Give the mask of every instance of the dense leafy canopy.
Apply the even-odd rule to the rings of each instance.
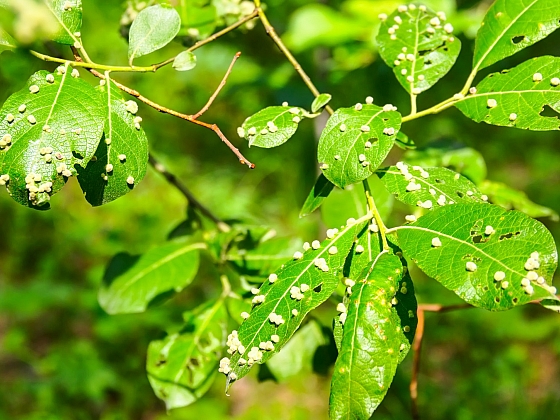
[[[90,205],[99,207],[138,189],[149,163],[189,200],[186,219],[172,230],[166,242],[134,256],[135,251],[117,253],[106,267],[97,302],[107,314],[151,313],[152,308],[187,289],[170,304],[180,306],[183,322],[163,320],[166,336],[150,337],[146,366],[150,385],[169,410],[190,405],[211,389],[219,371],[226,375],[226,390],[261,364],[259,379],[271,376],[281,382],[312,369],[326,371],[334,364],[329,413],[332,419],[369,418],[383,400],[416,334],[417,300],[408,262],[413,264],[469,304],[492,311],[502,311],[534,301],[560,313],[560,302],[551,283],[557,266],[557,248],[546,226],[528,216],[559,218],[553,209],[533,203],[523,192],[487,178],[486,163],[478,151],[443,139],[427,147],[421,130],[411,132],[418,145],[401,131],[401,124],[454,106],[473,121],[537,131],[559,130],[560,59],[543,55],[486,77],[474,87],[477,72],[546,37],[560,25],[560,6],[554,0],[498,0],[491,6],[476,37],[473,68],[461,92],[427,109],[417,111],[416,96],[435,85],[448,73],[458,57],[462,44],[454,33],[466,35],[463,21],[455,29],[444,11],[435,12],[420,4],[399,5],[395,2],[347,2],[344,13],[365,15],[356,22],[325,5],[306,5],[294,14],[286,41],[302,50],[316,44],[334,46],[328,71],[363,67],[379,53],[410,96],[411,113],[403,116],[394,105],[375,106],[371,96],[352,107],[336,107],[346,99],[340,88],[336,94],[320,93],[271,27],[259,2],[220,1],[128,2],[120,27],[128,43],[129,67],[92,63],[82,43],[82,1],[44,0],[41,6],[52,14],[58,29],[48,37],[65,49],[54,58],[31,50],[33,56],[62,64],[52,73],[42,70],[34,73],[23,88],[16,87],[0,109],[0,183],[18,203],[46,210],[53,195],[75,176]],[[298,187],[311,184],[318,174],[314,164],[277,182],[276,169],[287,167],[286,160],[311,151],[294,142],[273,152],[284,158],[254,178],[231,182],[227,193],[213,177],[200,189],[219,203],[223,221],[202,204],[183,183],[149,155],[148,137],[138,114],[138,101],[192,123],[196,117],[182,115],[117,82],[116,72],[153,72],[170,63],[176,71],[192,70],[198,65],[194,50],[240,26],[250,30],[257,16],[290,62],[262,74],[249,62],[234,82],[243,91],[256,73],[275,87],[289,85],[286,69],[294,67],[315,96],[309,110],[287,104],[266,107],[262,100],[219,110],[218,121],[244,121],[236,133],[250,145],[265,149],[283,145],[300,130],[301,139],[318,137],[317,160],[321,171],[299,213],[302,218],[321,207],[320,218],[329,227],[325,239],[301,243],[297,236],[280,235],[257,219],[271,210],[282,213],[281,201],[262,204],[252,215],[242,204],[245,182],[272,190],[289,183],[292,204],[301,205]],[[177,40],[175,57],[158,56],[158,66],[134,67],[135,59],[159,50]],[[10,32],[17,27],[0,15],[0,53],[19,44]],[[183,83],[199,71],[212,73],[200,50],[198,67],[192,73],[171,73]],[[240,157],[239,150],[225,138],[216,123],[194,122],[215,132]],[[87,68],[102,81],[96,87],[79,77]],[[141,208],[155,209],[163,195],[142,200]],[[202,162],[187,161],[185,171],[204,172]],[[359,39],[370,42],[368,54],[348,42]],[[297,103],[304,95],[294,89],[282,94]],[[414,210],[402,224],[402,203]],[[383,82],[368,75],[376,89],[384,90]],[[432,133],[447,133],[444,125],[434,125]],[[7,335],[3,346],[19,340]],[[215,56],[231,56],[228,47]],[[204,289],[192,283],[198,274]],[[232,24],[226,30],[214,33],[217,27]],[[17,15],[16,2],[6,4]],[[134,226],[144,230],[147,218]],[[447,10],[445,2],[429,2]],[[313,224],[313,216],[299,222]],[[189,91],[188,101],[199,99]],[[298,41],[290,33],[304,34]],[[14,54],[27,54],[26,46]],[[304,173],[313,177],[304,183]]]

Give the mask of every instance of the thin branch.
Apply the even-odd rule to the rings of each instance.
[[[230,64],[230,65],[218,87],[201,110],[197,113],[193,115],[193,119],[197,119],[206,112],[213,102],[221,90],[225,85],[228,78],[232,70],[235,63],[240,56],[242,52],[237,52],[234,57]]]
[[[247,165],[250,169],[254,169],[255,165],[245,158],[241,152],[229,141],[216,124],[206,123],[198,120],[192,115],[184,114],[165,107],[156,103],[140,94],[139,92],[111,79],[111,82],[121,90],[132,96],[136,97],[137,99],[162,113],[168,114],[214,131],[218,136],[230,149],[237,157],[241,164]],[[105,80],[105,75],[93,69],[88,69],[95,77]],[[76,49],[72,47],[76,61],[80,62],[81,58]],[[238,58],[237,53],[235,58],[234,56],[233,62]],[[221,83],[218,89],[221,89]]]
[[[205,216],[214,222],[222,232],[227,232],[231,230],[231,227],[216,216],[196,198],[190,190],[175,175],[171,173],[158,161],[150,153],[149,158],[149,162],[155,170],[165,177],[167,181],[178,189],[187,199],[190,205],[197,209]]]
[[[99,64],[92,62],[87,55],[85,50],[80,44],[80,48],[77,49],[80,51],[79,59],[75,57],[75,61],[72,61],[43,54],[33,50],[29,51],[32,55],[44,61],[65,64],[69,62],[71,66],[105,71],[118,72],[154,72],[167,65],[174,62],[177,56],[172,57],[162,62],[148,66],[118,66]],[[251,14],[241,19],[229,26],[203,40],[197,42],[186,50],[191,52],[209,43],[233,30],[258,16],[257,10],[254,10]]]
[[[419,420],[420,416],[418,406],[418,376],[419,372],[421,351],[424,328],[424,310],[419,306],[417,312],[417,325],[413,345],[413,352],[414,350],[411,381],[409,386],[411,398],[411,412],[413,420]]]
[[[251,14],[243,18],[229,26],[203,40],[196,42],[193,46],[189,47],[186,51],[191,52],[211,42],[235,29],[258,16],[258,11],[255,9]],[[176,57],[172,57],[160,63],[152,65],[156,70],[164,66],[173,62]]]
[[[266,32],[286,57],[312,93],[316,97],[320,96],[320,91],[315,86],[309,77],[289,50],[284,44],[269,21],[261,6],[260,0],[255,0],[254,3],[259,17],[264,27]],[[334,111],[328,104],[325,108],[328,113],[332,115]]]
[[[413,343],[413,349],[414,353],[411,379],[409,387],[411,398],[411,412],[413,420],[420,420],[420,416],[418,406],[418,378],[420,366],[421,351],[423,340],[425,321],[425,312],[435,312],[442,313],[457,310],[474,308],[471,304],[459,304],[446,306],[439,304],[419,304],[417,310],[417,326]]]

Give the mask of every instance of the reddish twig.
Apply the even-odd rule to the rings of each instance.
[[[215,132],[218,136],[230,149],[238,158],[241,164],[247,165],[250,169],[254,169],[255,165],[248,160],[243,155],[227,138],[221,131],[217,125],[203,122],[196,119],[197,114],[193,115],[184,114],[165,107],[156,103],[142,95],[137,91],[126,86],[112,79],[111,82],[121,90],[132,96],[136,97],[137,99],[160,112],[171,115],[209,129]],[[225,83],[223,79],[215,93],[211,96],[210,100],[199,113],[206,111]],[[101,79],[105,79],[105,75],[93,69],[88,69],[93,75]],[[234,57],[226,75],[226,79],[229,74],[234,62],[238,59],[240,53],[237,53]],[[83,61],[73,46],[72,48],[76,61]]]
[[[411,397],[411,412],[413,420],[419,420],[420,416],[418,406],[418,378],[420,365],[421,351],[423,340],[425,321],[425,312],[438,312],[440,313],[463,309],[473,308],[473,306],[468,304],[461,304],[444,306],[440,304],[419,304],[417,311],[417,326],[413,343],[413,349],[414,353],[411,379],[409,388]]]
[[[238,51],[235,55],[219,85],[208,101],[200,111],[191,117],[195,120],[199,118],[203,113],[207,111],[221,90],[225,85],[228,78],[232,70],[235,63],[242,53]]]

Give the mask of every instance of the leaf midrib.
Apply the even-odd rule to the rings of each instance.
[[[143,277],[147,274],[153,271],[161,266],[166,263],[190,251],[198,249],[206,249],[206,243],[196,243],[194,244],[189,244],[184,247],[179,249],[175,251],[163,258],[158,260],[146,267],[140,271],[126,282],[119,288],[121,290],[121,294],[134,284],[137,281]]]
[[[520,14],[509,23],[495,40],[485,52],[477,63],[473,68],[473,73],[476,73],[482,63],[494,48],[498,42],[502,39],[504,35],[520,18],[523,14],[535,4],[538,0],[533,0],[533,2],[529,4],[526,8],[522,10]]]

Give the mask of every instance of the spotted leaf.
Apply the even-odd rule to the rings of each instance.
[[[300,212],[300,217],[304,217],[310,214],[314,211],[321,206],[324,201],[329,195],[335,186],[322,174],[320,174],[315,184],[311,190]]]
[[[216,301],[212,301],[196,309],[193,314],[188,314],[188,320],[181,331],[167,336],[163,339],[150,342],[148,349],[146,367],[149,381],[156,395],[166,403],[167,410],[190,405],[202,396],[209,388],[215,379],[220,355],[226,340],[228,315],[222,299]]]
[[[253,145],[264,148],[270,148],[280,146],[290,139],[295,133],[298,127],[299,123],[304,117],[305,111],[303,108],[287,106],[276,106],[268,107],[247,118],[238,130],[238,134],[249,142],[249,146]]]
[[[124,253],[117,254],[110,262],[105,272],[102,286],[99,291],[98,298],[101,307],[109,314],[132,313],[139,313],[145,311],[150,303],[155,299],[171,293],[180,291],[190,284],[198,271],[199,257],[199,251],[207,246],[201,243],[192,243],[187,240],[179,239],[154,248],[142,255],[135,256]]]
[[[177,11],[170,6],[157,4],[146,8],[139,12],[132,24],[130,28],[129,37],[129,45],[128,54],[129,62],[132,63],[135,58],[148,54],[162,48],[174,39],[181,27],[181,19]]]
[[[90,160],[85,169],[78,168],[78,180],[88,202],[95,207],[112,201],[124,195],[133,189],[143,178],[147,170],[148,156],[148,143],[146,135],[140,125],[141,117],[136,116],[137,104],[133,101],[125,101],[119,91],[111,84],[111,90],[105,85],[98,88],[103,101],[107,104],[107,116],[104,129],[104,134],[95,153],[95,159]]]
[[[69,45],[73,45],[81,39],[80,33],[82,24],[82,0],[43,0],[46,5],[58,22],[60,27],[59,31],[54,35],[53,40],[59,43]]]
[[[400,201],[410,205],[428,209],[437,208],[448,204],[482,202],[488,199],[480,193],[474,184],[464,176],[447,168],[423,168],[419,166],[412,166],[399,162],[398,166],[393,166],[377,170],[377,174],[388,190]]]
[[[556,0],[525,0],[521,1],[501,0],[496,0],[489,9],[477,34],[473,62],[474,72],[484,68],[529,46],[546,37],[560,26],[560,3]]]
[[[409,6],[402,6],[381,23],[377,40],[381,57],[393,70],[397,79],[409,93],[418,94],[427,90],[443,77],[452,68],[461,49],[461,41],[452,35],[453,29],[451,24],[445,22],[446,18],[445,13],[441,12],[437,14],[423,6],[419,7],[410,4]]]
[[[403,266],[397,256],[382,252],[365,269],[346,300],[347,315],[344,323],[342,340],[331,383],[330,419],[368,419],[384,398],[391,384],[398,365],[410,348],[416,323],[416,318],[402,317],[395,307],[397,303],[397,289],[406,288],[402,283]]]
[[[304,247],[304,253],[297,252],[292,260],[288,262],[265,281],[259,290],[254,290],[253,307],[246,320],[241,325],[238,331],[232,332],[229,339],[231,358],[223,361],[219,370],[227,375],[227,386],[246,375],[254,364],[266,362],[284,346],[299,327],[307,313],[328,299],[339,283],[337,275],[341,271],[346,257],[358,232],[363,228],[365,220],[372,216],[367,216],[344,227],[320,243],[318,241]]]
[[[468,117],[477,122],[485,122],[489,124],[539,131],[560,129],[560,121],[558,117],[560,110],[560,57],[543,56],[529,60],[508,71],[491,74],[482,80],[476,88],[476,92],[456,102],[455,106]]]
[[[557,263],[557,251],[551,234],[541,223],[517,211],[508,211],[500,207],[488,204],[458,204],[439,208],[425,215],[413,224],[395,228],[400,245],[407,258],[415,262],[420,269],[472,305],[494,311],[507,310],[517,305],[524,304],[536,299],[553,298],[556,291],[550,285]]]
[[[79,72],[62,66],[53,75],[45,71],[40,71],[31,76],[25,87],[8,98],[0,111],[0,174],[9,177],[7,187],[10,194],[19,204],[39,208],[48,208],[50,197],[62,188],[69,177],[76,175],[75,164],[85,167],[93,156],[101,136],[107,112],[105,103],[95,89],[78,77]]]
[[[392,105],[387,105],[383,108],[369,104],[359,104],[354,107],[338,109],[329,119],[319,139],[318,152],[318,157],[323,173],[327,179],[340,188],[366,179],[379,167],[393,146],[396,135],[400,128],[401,122],[401,116]]]

